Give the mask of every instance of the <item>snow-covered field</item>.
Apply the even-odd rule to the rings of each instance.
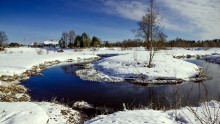
[[[120,111],[112,114],[106,115],[100,115],[88,121],[84,122],[86,124],[110,124],[114,123],[119,124],[141,124],[145,123],[152,124],[189,124],[208,123],[212,123],[212,122],[216,124],[220,122],[220,103],[215,101],[211,101],[203,103],[198,107],[185,107],[175,110],[169,110],[165,111],[148,109],[148,108],[140,110],[130,110]],[[53,103],[45,102],[15,102],[11,103],[5,102],[0,102],[0,123],[3,124],[62,124],[68,124],[73,123],[75,124],[82,123],[85,118],[85,116],[79,113],[79,112],[67,107]]]
[[[97,51],[84,50],[81,52],[75,52],[70,49],[60,53],[43,49],[27,48],[21,47],[23,48],[9,48],[4,51],[0,52],[0,75],[1,79],[6,79],[5,75],[8,76],[14,76],[14,80],[18,78],[14,75],[20,75],[29,70],[39,68],[33,66],[40,66],[40,64],[48,64],[48,61],[57,63],[59,61],[91,60],[96,59],[98,54],[118,54],[118,55],[100,60],[89,66],[92,68],[85,70],[80,70],[78,73],[81,78],[92,80],[95,78],[99,81],[122,81],[126,79],[152,80],[159,79],[171,79],[169,80],[178,79],[189,80],[190,77],[193,77],[199,73],[199,67],[194,64],[173,57],[190,55],[195,57],[199,56],[216,54],[220,54],[220,49],[215,48],[206,50],[202,49],[196,49],[188,50],[180,48],[173,48],[169,50],[162,50],[157,52],[153,61],[153,68],[148,68],[146,67],[148,59],[148,52],[143,49],[138,49],[122,50],[119,48],[102,48]],[[46,124],[81,123],[82,115],[78,112],[62,105],[52,103],[44,102],[0,102],[0,124],[7,124],[9,123],[14,124],[23,124],[27,123]],[[186,107],[178,110],[158,111],[149,109],[118,112],[110,115],[101,115],[84,123],[133,123],[131,124],[140,123],[199,123],[199,119]],[[26,89],[17,84],[9,85],[9,82],[0,81],[0,101],[29,101],[29,97],[22,97],[26,94]],[[197,110],[199,117],[204,118],[204,111],[208,109],[211,114],[219,115],[219,113],[215,114],[220,107],[218,102],[212,101],[208,103],[205,103],[199,107],[192,108],[193,110]],[[219,56],[211,57],[207,60],[215,61],[219,60]],[[82,104],[76,103],[77,106]],[[5,96],[11,96],[8,98]],[[10,77],[7,78],[11,80]],[[10,98],[15,98],[15,100]]]
[[[153,60],[153,67],[149,68],[147,67],[149,55],[148,51],[141,50],[137,51],[133,50],[122,51],[118,50],[105,52],[107,50],[101,50],[96,53],[99,54],[104,54],[104,53],[108,54],[112,53],[113,54],[119,54],[119,55],[103,59],[91,65],[91,69],[80,70],[76,73],[82,78],[86,80],[105,81],[114,82],[118,82],[126,80],[134,80],[138,82],[155,83],[168,83],[164,80],[168,80],[172,82],[172,80],[189,80],[195,77],[199,77],[200,68],[196,65],[185,61],[180,59],[174,58],[179,56],[186,57],[191,56],[195,57],[200,56],[211,55],[214,53],[220,53],[220,49],[216,48],[206,50],[202,49],[196,49],[188,50],[181,48],[174,48],[170,50],[165,50],[157,51]]]
[[[174,56],[185,56],[189,55],[194,56],[200,55],[199,56],[205,55],[220,54],[220,48],[211,48],[207,49],[203,48],[193,48],[188,50],[183,48],[173,48],[170,50],[164,50],[164,52]]]
[[[73,123],[75,124],[82,123],[83,115],[79,113],[79,112],[67,107],[53,103],[45,102],[10,102],[12,103],[4,102],[0,102],[0,123],[3,124],[68,124]]]
[[[36,65],[38,65],[45,62],[46,61],[53,61],[57,60],[62,61],[66,61],[69,59],[78,60],[89,59],[97,57],[98,56],[92,55],[85,55],[85,53],[81,52],[75,52],[72,50],[63,50],[65,51],[61,53],[53,51],[48,51],[44,49],[43,49],[20,47],[21,48],[9,48],[4,51],[0,53],[0,76],[3,75],[11,75],[18,74],[18,75],[22,73]]]
[[[206,50],[202,49],[196,49],[188,50],[181,48],[173,48],[170,50],[162,50],[157,52],[153,60],[153,68],[148,68],[146,67],[148,60],[149,53],[142,48],[137,49],[135,48],[127,50],[122,50],[119,48],[112,48],[110,49],[106,48],[102,48],[97,51],[84,50],[81,52],[75,52],[70,49],[65,51],[61,53],[53,51],[48,51],[44,49],[28,48],[22,47],[20,48],[9,48],[5,50],[7,51],[0,52],[0,76],[5,75],[19,75],[32,68],[47,61],[53,62],[54,61],[61,61],[91,59],[97,58],[96,54],[120,54],[117,56],[106,58],[95,63],[90,71],[90,72],[83,74],[89,77],[92,75],[99,75],[101,79],[114,79],[120,81],[131,78],[144,78],[144,80],[165,79],[180,79],[187,80],[191,77],[195,76],[198,72],[199,67],[193,64],[172,57],[175,56],[184,56],[191,55],[189,56],[206,55],[210,55],[214,53],[220,53],[220,48],[214,48]],[[79,75],[83,78],[85,76]]]
[[[85,124],[113,124],[111,123],[118,124],[146,124],[144,123],[151,124],[197,124],[201,123],[208,124],[208,123],[219,124],[220,122],[220,115],[219,117],[220,111],[220,103],[215,101],[212,101],[203,103],[198,107],[186,107],[175,110],[171,110],[165,111],[148,109],[138,110],[121,111],[108,115],[100,115],[90,120],[85,122]]]

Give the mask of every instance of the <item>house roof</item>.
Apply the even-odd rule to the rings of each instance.
[[[43,43],[47,45],[49,44],[53,44],[54,45],[59,44],[59,41],[52,40],[50,41],[44,41]]]

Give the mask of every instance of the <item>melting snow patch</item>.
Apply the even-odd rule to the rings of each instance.
[[[74,103],[73,106],[75,108],[92,108],[94,107],[90,104],[84,101],[78,101]]]

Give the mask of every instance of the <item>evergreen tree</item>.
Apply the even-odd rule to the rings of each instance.
[[[101,45],[100,41],[97,37],[93,36],[91,44],[91,46],[96,47]]]
[[[105,47],[110,47],[110,45],[109,41],[103,41],[104,48]]]
[[[65,48],[65,42],[62,37],[60,41],[59,39],[59,42],[60,48]]]
[[[74,46],[77,47],[81,47],[82,45],[81,46],[82,42],[82,39],[80,35],[77,35],[74,42]]]
[[[83,45],[80,47],[90,47],[91,41],[88,35],[84,32],[81,37],[82,37],[82,39]]]

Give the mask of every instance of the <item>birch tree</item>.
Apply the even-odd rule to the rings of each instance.
[[[156,45],[155,47],[157,41],[160,36],[163,36],[160,34],[164,34],[163,31],[163,29],[161,25],[162,18],[159,16],[159,12],[158,8],[156,8],[155,4],[155,0],[149,0],[149,7],[146,13],[142,18],[140,22],[138,22],[138,26],[137,35],[143,38],[147,44],[147,48],[149,51],[149,56],[148,63],[147,67],[152,67],[152,63],[154,56],[156,52]]]

